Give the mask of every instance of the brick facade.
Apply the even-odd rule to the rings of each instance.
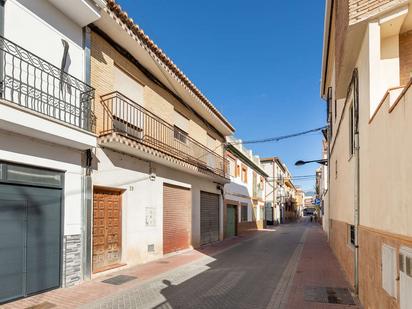
[[[408,83],[411,78],[412,68],[412,31],[408,31],[408,32],[400,34],[399,39],[399,47],[400,69],[400,85],[404,86]]]
[[[96,98],[95,106],[96,124],[96,131],[98,135],[103,129],[103,122],[104,108],[100,100],[100,96],[116,91],[115,86],[115,66],[119,67],[130,75],[144,86],[144,95],[143,102],[136,102],[151,112],[168,122],[174,124],[174,109],[190,120],[189,125],[189,135],[197,141],[206,146],[209,135],[216,139],[216,146],[214,150],[223,157],[223,147],[217,147],[224,141],[223,137],[219,135],[202,120],[188,109],[172,95],[166,90],[157,84],[144,74],[141,70],[118,51],[108,41],[95,31],[91,32],[91,84],[96,90],[95,96]]]
[[[406,3],[406,0],[349,0],[349,23],[354,24],[358,22],[366,19],[384,10],[391,8],[391,7],[404,2]]]
[[[347,279],[350,283],[353,287],[354,279],[354,249],[351,245],[349,239],[348,225],[347,223],[335,220],[331,220],[330,225],[330,243],[332,250],[337,258],[346,275]]]
[[[381,231],[371,229],[361,226],[359,229],[359,265],[360,271],[359,278],[360,282],[359,291],[359,296],[361,301],[365,308],[400,308],[399,299],[399,292],[400,288],[398,279],[397,284],[397,297],[395,298],[389,295],[382,287],[382,255],[382,245],[386,244],[396,249],[399,255],[399,248],[403,245],[408,247],[412,247],[412,238],[391,234]],[[399,275],[399,262],[397,261],[398,277]]]

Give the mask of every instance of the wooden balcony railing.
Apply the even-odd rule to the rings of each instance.
[[[90,86],[27,50],[3,37],[0,35],[0,98],[16,104],[22,108],[30,110],[47,116],[88,131],[94,131],[95,118],[94,115],[94,89]],[[50,52],[54,52],[51,47]]]
[[[204,171],[208,171],[223,177],[228,178],[227,172],[227,160],[212,150],[206,147],[183,132],[176,127],[168,123],[144,108],[137,103],[118,92],[113,92],[100,97],[104,109],[103,118],[103,130],[100,135],[103,135],[115,132],[137,141],[191,164],[196,166]]]

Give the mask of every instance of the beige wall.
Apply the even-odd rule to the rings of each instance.
[[[391,297],[382,287],[382,247],[384,243],[394,248],[398,254],[401,246],[412,247],[412,195],[410,194],[412,186],[412,162],[411,158],[412,142],[410,135],[412,131],[412,88],[406,88],[401,95],[402,90],[390,88],[408,84],[412,67],[412,40],[408,31],[400,35],[387,32],[379,22],[371,21],[367,25],[355,66],[358,70],[359,80],[360,186],[359,268],[360,288],[360,299],[365,308],[399,308],[399,282],[396,283],[398,288],[397,297]],[[355,157],[350,157],[349,146],[349,114],[350,98],[344,98],[337,101],[337,112],[332,101],[333,116],[332,114],[333,136],[331,142],[329,203],[330,229],[330,244],[350,282],[354,283],[354,249],[349,243],[348,225],[354,222]],[[325,85],[335,88],[333,76]],[[382,5],[392,1],[380,1]],[[337,75],[331,66],[332,75]],[[393,18],[406,18],[399,16]],[[340,86],[348,88],[349,85]]]
[[[218,154],[223,155],[223,148],[219,147],[224,140],[216,131],[207,126],[203,121],[168,92],[153,82],[141,71],[112,47],[106,40],[96,33],[92,31],[91,42],[91,67],[92,85],[96,90],[96,103],[97,133],[102,130],[103,107],[100,101],[100,96],[115,91],[114,86],[114,66],[116,65],[126,72],[144,86],[144,102],[136,102],[163,119],[170,124],[174,125],[174,109],[189,119],[189,136],[206,146],[208,145],[208,134],[217,140],[213,146]]]

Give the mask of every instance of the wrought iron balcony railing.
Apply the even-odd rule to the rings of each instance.
[[[180,130],[175,126],[168,123],[130,99],[118,92],[112,92],[101,97],[101,101],[104,109],[103,118],[103,130],[100,135],[103,135],[115,132],[137,141],[191,164],[196,166],[204,171],[208,171],[226,178],[227,164],[226,160],[215,152],[188,136],[188,134]]]
[[[23,108],[34,111],[88,131],[94,131],[94,89],[90,86],[16,44],[1,36],[0,37],[0,98],[14,103]]]

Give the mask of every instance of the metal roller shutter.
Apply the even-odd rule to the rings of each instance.
[[[163,254],[169,253],[188,248],[190,245],[191,201],[191,193],[190,189],[164,184],[163,189],[164,200],[163,217]]]
[[[220,195],[206,192],[200,192],[200,205],[201,245],[202,245],[217,241],[219,240],[219,196]]]

